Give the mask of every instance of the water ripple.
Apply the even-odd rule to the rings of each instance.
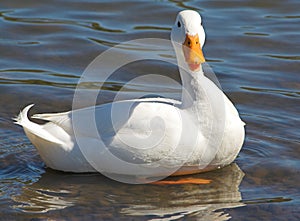
[[[137,30],[160,30],[169,31],[172,29],[168,27],[151,26],[135,26],[134,29]]]
[[[294,56],[280,55],[265,55],[263,56],[274,58],[288,60],[294,60],[292,61],[300,60],[300,56]]]
[[[300,91],[292,91],[281,89],[274,89],[262,88],[248,87],[242,86],[241,89],[242,89],[253,92],[262,93],[267,93],[279,95],[283,95],[289,97],[299,97],[300,95]]]
[[[1,133],[0,140],[0,160],[1,164],[0,173],[0,192],[2,192],[2,197],[0,198],[5,198],[9,199],[12,195],[17,195],[19,192],[21,187],[27,184],[31,184],[40,178],[40,174],[44,172],[43,164],[38,155],[36,151],[26,137],[21,137],[15,134],[15,132],[7,132],[5,133]],[[14,136],[14,139],[10,138]]]
[[[249,204],[254,204],[271,203],[277,203],[288,202],[292,200],[291,198],[279,197],[275,197],[273,198],[261,198],[253,199],[243,200],[243,203],[251,205]]]
[[[1,77],[0,78],[0,84],[20,84],[27,85],[25,84],[34,85],[45,85],[57,87],[68,88],[75,88],[77,82],[78,76],[64,73],[60,73],[46,70],[36,69],[23,69],[19,68],[21,69],[4,69],[0,70]],[[73,83],[70,83],[70,79],[73,79]],[[22,75],[19,74],[22,73]]]
[[[91,29],[103,32],[116,33],[122,33],[126,32],[124,30],[108,28],[103,26],[98,22],[91,22],[81,21],[75,20],[77,21],[72,20],[62,19],[47,18],[37,17],[15,17],[10,15],[6,15],[9,13],[10,14],[14,11],[6,11],[1,13],[0,12],[0,17],[2,17],[5,21],[22,23],[35,24],[47,24],[51,25],[55,24],[58,25],[72,25]]]

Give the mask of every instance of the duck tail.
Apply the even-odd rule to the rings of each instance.
[[[13,118],[15,124],[17,124],[23,127],[24,130],[29,139],[33,137],[38,137],[51,142],[59,144],[62,144],[62,142],[47,131],[45,130],[43,125],[40,125],[31,121],[30,120],[28,117],[28,113],[30,109],[30,108],[34,106],[34,104],[29,104],[31,105],[26,106],[19,114],[17,117]]]
[[[31,108],[32,106],[33,108],[34,104],[31,104],[27,106],[21,111],[20,111],[19,115],[14,118],[13,119],[15,124],[21,125],[23,127],[27,127],[25,126],[32,123],[28,118],[28,112]]]

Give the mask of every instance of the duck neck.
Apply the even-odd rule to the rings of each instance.
[[[204,84],[203,86],[205,76],[204,75],[201,64],[198,71],[195,71],[191,72],[187,66],[184,60],[185,59],[178,59],[178,62],[179,70],[182,82],[182,101],[181,108],[184,109],[188,109],[193,110],[199,112],[201,108],[199,107],[204,105],[203,104],[207,98],[206,93],[205,95]]]
[[[182,98],[181,109],[192,113],[197,119],[203,118],[203,114],[205,114],[205,110],[207,109],[209,104],[208,100],[206,87],[205,83],[207,83],[203,71],[201,64],[198,71],[190,71],[190,70],[186,62],[183,54],[181,45],[173,42],[173,46],[175,50],[178,65],[182,83]]]
[[[202,71],[190,73],[185,70],[187,69],[180,68],[180,72],[182,83],[183,88],[182,89],[182,108],[187,109],[185,108],[190,108],[196,105],[203,100],[203,96],[204,96],[203,92],[203,88],[201,86],[201,80],[204,76]]]

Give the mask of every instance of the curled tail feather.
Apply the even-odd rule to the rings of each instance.
[[[28,115],[29,109],[35,105],[33,104],[29,104],[31,105],[26,106],[19,114],[17,117],[13,118],[15,124],[21,125],[23,128],[26,134],[30,133],[31,135],[36,136],[47,141],[59,144],[62,144],[62,142],[47,131],[43,128],[43,125],[40,125],[29,120]],[[27,137],[32,137],[30,136],[29,136]]]
[[[31,108],[32,106],[33,108],[34,104],[31,104],[27,106],[21,111],[20,111],[19,115],[17,117],[13,118],[14,122],[14,123],[19,125],[24,126],[30,122],[30,121],[27,116],[28,116],[28,112]]]

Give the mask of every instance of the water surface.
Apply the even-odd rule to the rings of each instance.
[[[298,75],[300,64],[299,44],[300,4],[298,0],[280,1],[260,1],[256,0],[236,1],[95,1],[62,0],[52,1],[27,1],[14,0],[1,2],[0,11],[0,94],[0,211],[2,220],[45,220],[49,218],[61,220],[161,220],[187,219],[192,220],[248,220],[299,220],[300,196],[299,192],[300,174],[299,122],[300,104],[300,81]],[[244,146],[234,164],[218,171],[193,176],[214,180],[208,185],[159,186],[151,185],[126,185],[110,180],[99,174],[71,174],[54,171],[46,168],[35,149],[25,136],[21,128],[13,124],[11,119],[26,105],[32,103],[37,104],[31,113],[69,110],[71,108],[74,89],[85,67],[100,53],[119,43],[138,38],[151,37],[168,39],[171,26],[178,11],[184,9],[194,9],[201,13],[207,36],[204,52],[209,64],[217,75],[223,89],[237,107],[243,120],[247,123],[246,130],[247,134]],[[118,71],[115,78],[105,84],[102,102],[109,101],[128,79],[147,73],[152,73],[170,76],[179,82],[179,77],[175,67],[166,63],[148,61],[133,64]],[[156,83],[155,87],[149,82],[144,82],[145,85],[130,85],[125,89],[130,93],[147,91],[164,92],[172,97],[178,97],[178,89]]]

